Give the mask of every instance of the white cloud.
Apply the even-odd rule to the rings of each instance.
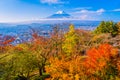
[[[120,8],[116,9],[113,10],[111,11],[120,12]]]
[[[100,15],[106,11],[104,9],[100,9],[95,12],[98,13]]]
[[[95,14],[100,15],[106,11],[104,9],[100,9],[96,10],[97,11],[83,9],[84,10],[81,10],[74,13],[88,14]]]
[[[77,10],[76,12],[70,13],[75,16],[76,16],[76,17],[81,19],[84,20],[95,20],[101,18],[99,17],[103,15],[102,14],[106,11],[105,10],[101,8],[102,9],[94,10],[86,10],[88,9]]]
[[[75,10],[79,10],[88,9],[92,9],[92,7],[79,7],[77,8],[72,9]]]
[[[91,14],[91,11],[85,10],[81,10],[76,12],[77,13],[86,13],[90,12]]]
[[[66,3],[59,0],[40,0],[41,3],[45,3],[52,4],[63,4]]]

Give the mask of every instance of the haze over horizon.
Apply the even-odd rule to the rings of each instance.
[[[109,1],[105,0],[98,0],[100,1],[92,0],[60,0],[0,0],[0,22],[18,22],[23,21],[38,20],[42,18],[45,18],[51,15],[57,13],[55,12],[60,11],[58,10],[64,11],[71,15],[80,19],[81,20],[107,20],[120,21],[120,4],[119,6],[120,2],[119,0],[114,1],[114,0]]]

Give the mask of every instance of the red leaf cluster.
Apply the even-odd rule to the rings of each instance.
[[[87,51],[87,57],[85,63],[85,67],[90,68],[88,69],[92,69],[92,71],[100,70],[107,65],[107,63],[110,59],[118,54],[118,50],[117,49],[112,47],[111,45],[107,44],[102,44],[97,48],[93,48]]]

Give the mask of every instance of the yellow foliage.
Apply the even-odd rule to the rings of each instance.
[[[67,53],[67,55],[71,55],[69,54],[73,53],[73,51],[77,43],[78,38],[76,34],[74,29],[74,25],[70,25],[69,28],[68,34],[67,32],[65,35],[65,41],[63,42],[62,49],[65,50],[63,51]]]
[[[29,50],[29,46],[26,44],[18,44],[16,47],[23,49],[24,51],[28,51]]]

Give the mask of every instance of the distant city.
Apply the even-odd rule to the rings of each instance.
[[[10,35],[10,36],[14,36],[16,37],[15,44],[17,43],[21,43],[27,41],[29,41],[30,40],[32,35],[31,34],[31,28],[36,30],[38,31],[40,36],[48,36],[46,37],[50,36],[48,35],[52,30],[53,27],[57,25],[58,25],[63,28],[68,28],[70,24],[74,24],[75,28],[78,29],[92,30],[97,27],[100,22],[101,21],[86,21],[77,19],[70,15],[64,11],[60,11],[56,12],[56,13],[52,15],[47,17],[47,18],[42,19],[35,21],[37,20],[31,21],[22,22],[16,23],[1,23],[0,26],[0,32],[1,36]]]

